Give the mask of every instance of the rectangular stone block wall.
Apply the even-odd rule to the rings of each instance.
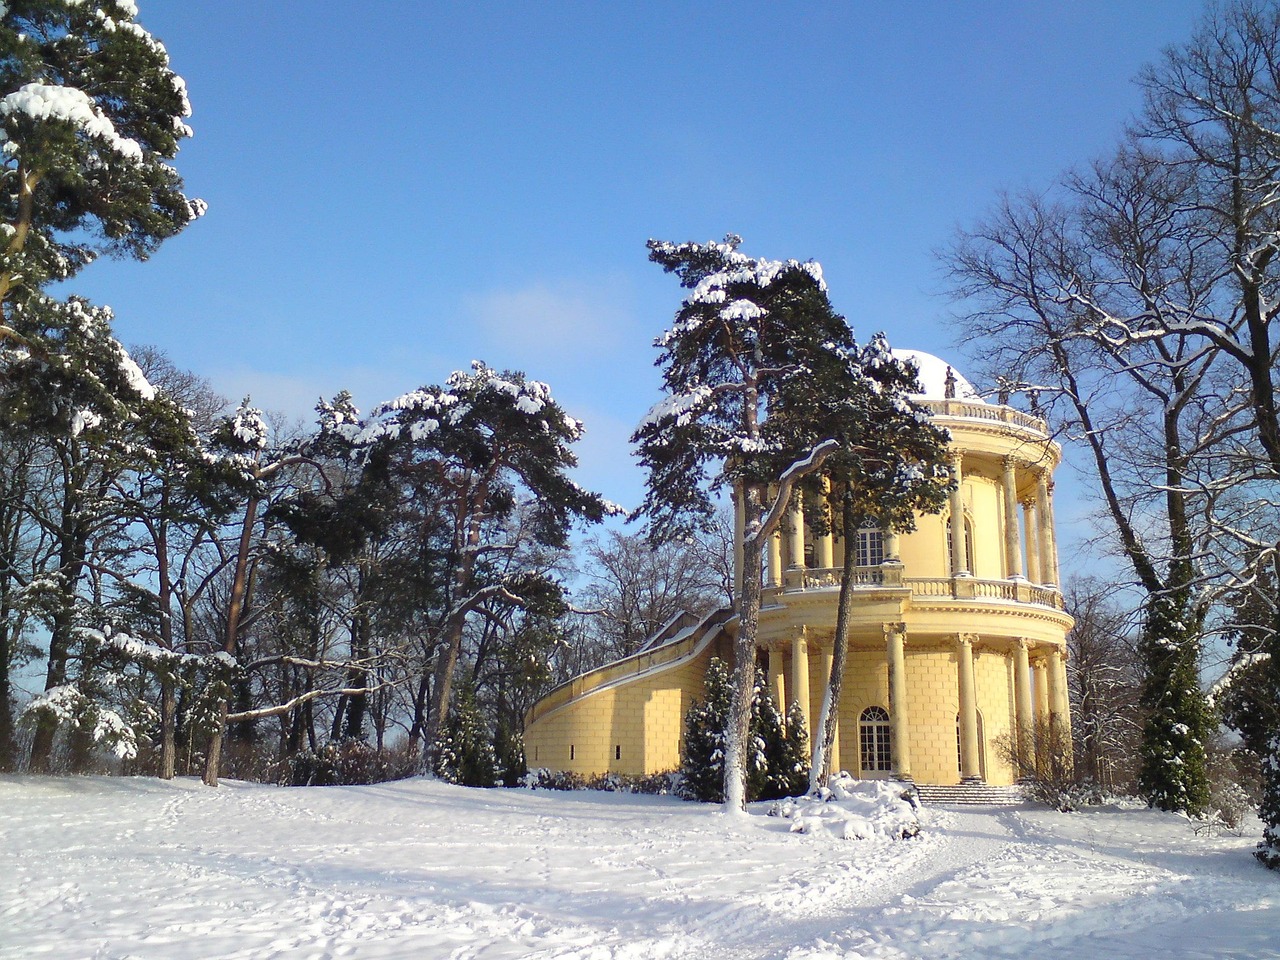
[[[684,718],[694,699],[702,697],[705,668],[714,651],[710,648],[694,660],[633,682],[590,694],[538,720],[526,734],[526,755],[529,766],[591,775],[608,772],[643,774],[678,769]]]
[[[956,723],[959,706],[956,654],[945,650],[912,650],[908,644],[906,658],[911,764],[913,777],[920,782],[950,784],[959,782]]]
[[[978,705],[982,718],[986,779],[988,783],[999,785],[1011,785],[1015,779],[1013,767],[1002,754],[1001,741],[1007,742],[1016,724],[1014,689],[1013,655],[994,651],[982,651],[975,659],[975,683]]]
[[[839,714],[840,728],[840,753],[841,767],[855,777],[860,776],[861,769],[860,756],[859,721],[862,711],[871,706],[878,706],[888,710],[889,702],[887,662],[883,653],[879,651],[851,650],[849,657]]]

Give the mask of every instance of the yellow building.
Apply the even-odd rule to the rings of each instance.
[[[1069,729],[1064,639],[1073,622],[1062,606],[1052,503],[1052,474],[1061,457],[1042,420],[1004,405],[987,404],[945,362],[925,353],[897,351],[917,361],[924,392],[918,399],[951,434],[950,463],[959,484],[943,514],[920,516],[911,533],[867,529],[850,545],[808,532],[796,507],[768,546],[757,648],[778,703],[798,702],[808,722],[816,723],[830,670],[838,588],[845,548],[857,550],[857,592],[833,766],[863,778],[899,777],[927,784],[1011,784],[1017,775],[998,744],[1018,743],[1030,752],[1030,733],[1039,722]],[[731,661],[736,618],[723,609],[701,620],[677,617],[635,654],[575,678],[555,689],[533,707],[526,718],[525,744],[529,766],[584,773],[649,773],[679,768],[685,712],[702,693],[704,672],[713,655]]]

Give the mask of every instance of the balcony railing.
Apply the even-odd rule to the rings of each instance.
[[[965,599],[992,600],[1045,606],[1061,610],[1063,606],[1060,592],[1055,588],[1032,584],[1024,580],[991,580],[965,576],[928,578],[904,577],[901,563],[888,563],[874,566],[854,567],[854,587],[862,589],[894,589],[909,590],[912,596],[924,599]],[[783,584],[766,585],[766,588],[784,594],[839,588],[843,568],[822,568],[790,569],[783,572]]]
[[[1047,423],[1042,419],[1005,405],[978,403],[956,400],[922,400],[918,402],[936,416],[986,420],[1008,424],[1037,432],[1048,436]]]

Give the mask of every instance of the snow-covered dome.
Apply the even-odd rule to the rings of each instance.
[[[893,349],[892,354],[897,360],[914,362],[919,370],[918,378],[923,388],[923,393],[917,395],[920,399],[931,400],[942,400],[947,398],[947,378],[949,369],[954,380],[954,399],[971,403],[986,403],[966,378],[943,360],[929,353],[913,350]]]

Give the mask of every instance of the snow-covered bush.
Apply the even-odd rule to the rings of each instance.
[[[846,771],[831,777],[819,794],[780,800],[770,808],[769,815],[791,820],[791,832],[809,833],[822,832],[844,839],[903,839],[916,836],[920,830],[918,801],[912,786],[895,781],[866,781],[854,779]]]
[[[402,779],[412,776],[417,772],[417,751],[406,744],[400,748],[380,751],[369,743],[360,740],[329,741],[316,749],[297,754],[277,766],[275,780],[282,786],[315,786],[369,784]]]
[[[553,771],[546,768],[534,768],[523,777],[520,785],[529,789],[539,789],[569,791],[574,790],[592,790],[662,796],[678,794],[682,775],[674,771],[643,774],[606,773],[589,776],[567,771]]]

